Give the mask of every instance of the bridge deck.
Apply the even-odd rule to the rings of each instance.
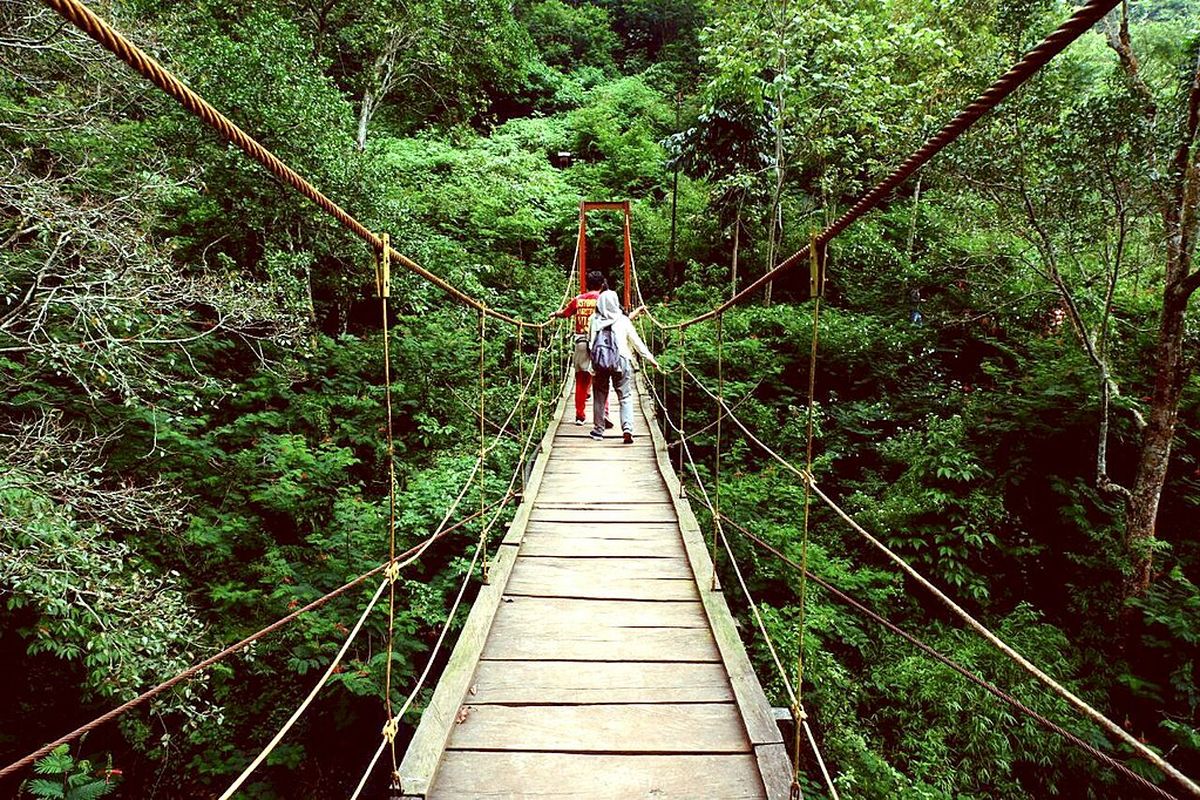
[[[596,443],[586,428],[562,421],[565,393],[520,509],[462,635],[400,769],[405,797],[439,798],[584,797],[774,798],[788,795],[788,765],[779,733],[747,660],[720,591],[711,591],[711,567],[698,528],[665,457],[665,445],[638,403],[635,415],[635,443],[625,446],[618,434]]]

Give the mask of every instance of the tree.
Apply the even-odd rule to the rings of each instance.
[[[1126,504],[1126,538],[1134,560],[1128,593],[1135,596],[1144,592],[1152,580],[1153,550],[1158,509],[1170,462],[1184,386],[1196,366],[1196,358],[1185,346],[1189,301],[1200,285],[1200,271],[1194,264],[1200,217],[1200,143],[1197,138],[1200,121],[1200,37],[1193,36],[1181,53],[1177,99],[1174,104],[1160,101],[1144,79],[1129,29],[1128,3],[1122,3],[1119,23],[1109,25],[1107,43],[1117,53],[1129,92],[1140,101],[1151,141],[1144,152],[1146,175],[1161,218],[1164,266],[1162,299],[1157,336],[1150,360],[1154,377],[1145,429],[1141,432],[1137,466]]]
[[[367,45],[361,77],[357,81],[361,88],[356,141],[359,150],[365,148],[370,122],[388,98],[403,94],[402,115],[416,121],[429,114],[448,117],[452,121],[469,120],[479,112],[478,106],[486,88],[516,81],[520,70],[533,50],[527,31],[515,20],[510,3],[499,0],[413,0],[376,7],[371,44]]]
[[[709,99],[693,126],[672,137],[672,146],[680,151],[684,163],[692,174],[709,179],[715,183],[715,204],[719,208],[732,239],[729,280],[732,294],[737,290],[740,251],[747,202],[758,203],[764,196],[764,177],[771,160],[771,112],[762,94],[760,82],[745,68],[734,68],[708,86]]]

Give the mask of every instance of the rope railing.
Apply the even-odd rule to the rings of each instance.
[[[191,678],[289,624],[301,616],[324,605],[350,591],[369,579],[387,570],[394,561],[387,561],[255,632],[120,705],[36,750],[28,755],[0,769],[0,779],[30,766],[60,746],[71,742],[152,699],[182,682]],[[434,543],[476,519],[479,514],[473,514],[451,526],[442,528],[420,543],[397,555],[398,561],[420,553]]]
[[[491,520],[484,526],[482,535],[476,545],[472,559],[465,573],[457,594],[423,669],[413,689],[398,712],[393,715],[389,714],[382,733],[383,738],[360,779],[349,800],[357,800],[375,768],[385,748],[394,746],[400,720],[409,709],[423,686],[430,673],[463,599],[481,556],[486,557],[486,536],[514,495],[511,490],[495,503],[498,507]],[[394,764],[392,771],[393,783],[398,773]]]
[[[386,746],[393,745],[399,723],[412,705],[428,677],[445,640],[480,558],[486,563],[489,533],[498,521],[503,510],[513,498],[520,496],[515,490],[518,480],[523,476],[523,466],[538,433],[536,420],[540,417],[541,404],[539,400],[534,424],[530,426],[514,470],[498,507],[490,520],[483,528],[472,559],[465,573],[456,597],[448,613],[423,670],[400,710],[394,714],[390,714],[383,730],[384,739],[378,747],[363,773],[349,800],[357,800],[375,768]],[[486,583],[488,574],[484,570],[480,578]],[[396,778],[396,769],[393,764],[393,783]],[[531,374],[530,383],[535,379]]]
[[[337,671],[350,647],[356,639],[367,618],[380,599],[384,591],[395,584],[388,576],[384,578],[357,621],[346,637],[342,646],[318,681],[280,729],[260,752],[220,796],[219,800],[228,800],[243,784],[270,754],[313,702],[320,691]]]
[[[1200,786],[1157,753],[1074,693],[1039,668],[979,621],[917,570],[906,560],[865,529],[819,487],[810,473],[794,465],[755,436],[728,407],[721,398],[706,386],[690,368],[684,367],[686,373],[697,387],[721,408],[725,409],[729,419],[741,430],[746,437],[787,470],[810,486],[812,493],[867,541],[933,596],[965,624],[1055,694],[1119,739],[1170,777],[1194,796],[1200,797]]]
[[[780,658],[779,653],[734,553],[724,532],[722,523],[726,518],[713,503],[702,480],[686,437],[681,436],[681,447],[687,459],[694,482],[699,490],[702,504],[708,511],[714,522],[714,549],[718,539],[728,555],[730,564],[742,592],[751,610],[759,631],[775,666],[794,713],[797,731],[803,723],[807,728],[807,716],[800,701],[800,696]],[[832,798],[838,800],[839,796],[816,741],[810,732],[809,741]],[[645,382],[657,406],[663,410],[663,418],[667,425],[679,432],[679,427],[671,420],[666,405],[650,380]],[[792,788],[794,797],[799,797],[799,784],[794,780]],[[714,583],[715,587],[715,563],[714,559]]]
[[[384,239],[319,190],[314,185],[190,88],[172,73],[78,0],[43,0],[49,7],[176,101],[185,109],[284,183],[312,202],[344,228],[369,245],[376,254],[384,253],[408,270],[434,285],[458,301],[486,315],[518,327],[545,327],[547,322],[528,322],[495,310],[391,247]]]
[[[264,761],[298,720],[335,672],[371,611],[379,600],[385,588],[392,588],[389,604],[388,648],[389,656],[394,650],[393,640],[394,586],[400,570],[420,558],[427,548],[421,548],[402,561],[392,561],[384,580],[347,637],[339,652],[310,692],[276,734],[218,799],[227,800]],[[440,530],[460,505],[480,468],[481,462],[477,462],[439,524]],[[513,495],[513,485],[511,481],[509,489],[502,498],[482,508],[471,518],[480,518],[493,508],[497,511],[490,522],[484,526],[485,535]],[[408,704],[395,716],[390,705],[391,685],[390,658],[385,677],[385,703],[388,718],[401,717],[407,709]],[[491,447],[495,447],[508,432],[513,416],[511,412],[504,423],[499,426]],[[514,409],[522,404],[536,377],[532,373],[514,403]],[[390,548],[394,554],[394,513],[395,499],[393,494],[390,499],[393,523],[390,527]],[[518,459],[516,468],[519,473],[528,449],[527,443]],[[540,348],[535,357],[535,369],[539,364],[546,348]],[[541,398],[535,419],[540,418]]]
[[[793,570],[804,573],[807,580],[815,584],[835,599],[908,642],[929,657],[949,668],[1033,720],[1046,729],[1060,736],[1147,790],[1166,800],[1178,800],[1178,798],[1135,772],[1109,754],[1102,751],[1028,706],[1021,701],[934,648],[915,635],[897,625],[787,556],[777,548],[723,513],[724,522],[737,533],[778,559]]]
[[[972,672],[914,635],[874,611],[792,559],[723,512],[714,511],[692,456],[688,451],[687,459],[691,467],[692,483],[697,486],[702,504],[710,513],[719,513],[723,532],[726,525],[735,532],[776,557],[836,599],[905,640],[929,657],[946,666],[1031,719],[1047,730],[1058,735],[1149,792],[1166,800],[1180,800],[1177,796],[1149,781],[1112,756],[1086,741],[985,679]],[[781,661],[768,639],[768,648],[790,698],[795,698],[795,691],[783,670]],[[670,417],[668,406],[651,386],[654,402],[663,411],[665,424],[676,432],[679,428]],[[827,770],[819,752],[814,750],[824,777],[828,782]],[[813,746],[812,733],[805,721],[805,734]],[[756,614],[756,620],[765,637],[766,632]],[[734,554],[730,551],[730,562],[736,566]],[[739,583],[745,584],[739,575]]]
[[[383,581],[348,634],[342,646],[321,677],[298,707],[275,735],[263,749],[221,795],[219,800],[228,800],[269,755],[304,713],[338,668],[371,612],[379,601],[385,588],[394,587],[395,577],[398,571],[418,560],[424,551],[419,551],[402,561],[392,562]]]

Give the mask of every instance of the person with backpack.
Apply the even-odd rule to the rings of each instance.
[[[581,426],[585,423],[586,401],[592,386],[592,373],[589,359],[588,334],[588,323],[596,308],[599,295],[608,288],[607,281],[600,270],[590,270],[586,276],[586,290],[572,298],[562,310],[551,312],[550,317],[574,317],[575,343],[573,362],[575,370],[575,424]],[[601,416],[597,419],[604,419],[606,427],[613,427],[607,420],[607,403],[601,407]]]
[[[611,384],[616,390],[619,399],[620,419],[624,443],[628,444],[633,442],[632,416],[634,357],[635,352],[658,368],[659,364],[638,334],[633,324],[623,311],[616,291],[606,290],[599,295],[596,308],[589,322],[588,346],[593,370],[593,420],[602,420]],[[590,433],[592,438],[599,440],[604,438],[604,428],[598,422]]]

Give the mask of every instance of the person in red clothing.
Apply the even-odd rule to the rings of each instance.
[[[550,317],[574,317],[575,345],[573,360],[575,371],[575,424],[581,426],[586,422],[586,404],[592,384],[592,376],[588,345],[589,319],[595,311],[600,293],[608,288],[607,281],[599,270],[591,270],[586,275],[586,291],[573,297],[564,308],[555,312],[551,312]],[[604,423],[606,427],[610,427],[611,423],[606,419]]]

